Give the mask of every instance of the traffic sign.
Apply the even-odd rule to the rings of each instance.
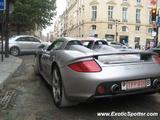
[[[0,11],[2,11],[6,9],[6,0],[0,0]]]

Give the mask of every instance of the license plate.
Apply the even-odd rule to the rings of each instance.
[[[125,81],[121,83],[121,86],[122,90],[129,90],[136,89],[145,88],[151,86],[151,80],[149,79],[144,79],[146,80],[141,80],[129,81]]]

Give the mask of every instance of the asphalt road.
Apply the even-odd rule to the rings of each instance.
[[[15,100],[13,104],[6,109],[0,111],[0,120],[109,120],[148,120],[160,120],[160,94],[137,96],[122,97],[120,98],[108,99],[98,100],[91,103],[83,103],[79,105],[73,107],[60,109],[56,108],[53,102],[52,97],[52,93],[49,86],[45,83],[42,77],[40,76],[35,75],[33,69],[34,60],[34,56],[30,55],[25,55],[27,56],[21,56],[19,57],[23,59],[23,65],[19,68],[10,81],[6,89],[8,90],[15,89],[17,95]],[[106,115],[109,113],[116,116],[109,117],[105,116],[97,117],[98,112],[100,114],[102,113]],[[141,114],[137,112],[140,112],[146,114],[145,116],[137,117],[131,117],[131,115],[136,115]],[[149,113],[151,115],[159,115],[156,117],[148,117]],[[126,116],[126,114],[130,115],[130,116]],[[118,115],[115,114],[117,113]]]

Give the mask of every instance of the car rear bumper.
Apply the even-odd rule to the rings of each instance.
[[[91,96],[95,99],[104,98],[110,98],[124,96],[133,95],[144,94],[148,94],[155,93],[160,91],[160,89],[143,89],[141,90],[132,91],[126,92],[122,92],[115,94],[110,94],[106,95],[108,94],[104,95],[97,95]]]
[[[81,96],[77,94],[78,95],[71,96],[67,96],[68,99],[72,101],[79,102],[83,102],[92,101],[97,99],[110,98],[114,98],[126,96],[136,95],[140,95],[153,94],[159,92],[160,92],[160,89],[144,89],[135,91],[124,92],[113,94],[110,93],[106,94],[108,93],[101,95],[99,95],[93,94],[87,97],[85,96]]]
[[[160,84],[157,88],[154,84],[154,80],[157,79],[160,81],[160,77],[155,77],[147,78],[149,77],[138,79],[135,80],[148,79],[150,79],[151,83],[151,84],[149,87],[137,89],[129,90],[122,90],[121,85],[122,81],[133,81],[136,79],[120,80],[114,80],[108,81],[97,75],[98,76],[94,76],[94,74],[91,78],[81,77],[77,75],[75,75],[76,77],[65,76],[65,79],[62,75],[64,86],[65,92],[68,99],[73,101],[82,102],[92,99],[102,98],[106,98],[122,96],[138,94],[143,94],[152,93],[160,91]],[[105,87],[105,93],[101,94],[97,92],[97,88],[101,85]],[[114,84],[115,86],[115,84],[120,86],[120,89],[117,91],[112,91],[111,89]]]
[[[71,100],[82,101],[88,100],[88,99],[93,97],[94,95],[94,98],[109,97],[120,96],[136,94],[145,93],[155,92],[159,90],[160,90],[160,86],[159,84],[159,88],[155,87],[153,80],[158,79],[160,82],[160,65],[158,64],[145,64],[139,63],[141,64],[123,65],[118,65],[102,67],[102,71],[101,72],[93,73],[87,73],[77,72],[72,70],[68,67],[64,67],[60,69],[61,74],[65,91],[66,95],[67,98]],[[122,90],[121,86],[122,82],[127,81],[148,80],[146,79],[150,79],[151,83],[151,85],[143,88],[130,90]],[[101,85],[106,88],[105,89],[105,93],[101,94],[97,93],[97,88]],[[111,89],[113,85],[118,85],[120,86],[120,90],[116,91],[111,90]]]

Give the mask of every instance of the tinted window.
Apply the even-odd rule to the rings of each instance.
[[[80,41],[74,40],[73,41],[69,41],[68,44],[67,44],[65,49],[69,49],[71,47],[69,46],[76,45],[82,45]]]
[[[28,38],[30,42],[41,42],[37,39],[32,37],[30,37]]]
[[[20,38],[19,38],[15,41],[21,41],[28,42],[29,41],[28,37],[22,37]]]
[[[108,45],[106,41],[97,41],[96,40],[95,45]]]
[[[92,48],[93,42],[94,41],[82,41],[82,43],[85,47],[90,48]]]

